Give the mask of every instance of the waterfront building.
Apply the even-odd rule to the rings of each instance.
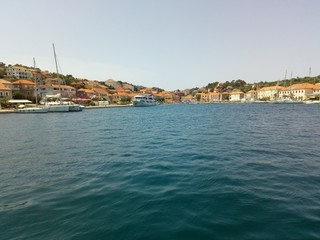
[[[222,92],[221,95],[221,101],[229,101],[230,97],[230,92],[226,91],[224,92]]]
[[[201,92],[203,93],[199,93],[197,94],[199,99],[200,99],[200,103],[208,103],[209,101],[209,97],[208,93]]]
[[[209,92],[208,95],[208,101],[212,103],[215,102],[219,102],[221,99],[221,94],[218,92]]]
[[[55,95],[60,94],[62,98],[72,98],[76,97],[76,89],[70,86],[66,85],[42,85],[38,87],[38,92],[37,90],[38,95],[42,97],[43,98],[48,95]]]
[[[315,85],[313,84],[307,83],[303,83],[301,84],[296,84],[283,88],[279,91],[279,99],[290,99],[298,101],[304,101],[310,98],[314,92]]]
[[[155,95],[160,98],[163,98],[165,103],[177,103],[181,102],[181,98],[180,95],[178,95],[172,92],[168,91],[164,91],[160,92],[156,94],[155,93],[152,95]]]
[[[92,89],[95,93],[97,101],[98,100],[105,100],[110,101],[110,97],[109,99],[110,94],[108,92],[105,88],[94,88]]]
[[[280,86],[271,86],[269,87],[264,87],[257,91],[258,99],[261,100],[275,100],[279,98],[279,91],[280,91],[284,88]]]
[[[243,100],[244,98],[244,92],[241,91],[237,89],[235,90],[234,91],[230,93],[230,100],[228,101],[233,102],[239,102]]]
[[[320,83],[316,83],[318,84],[315,84],[313,91],[313,97],[319,99],[320,97]]]
[[[2,83],[0,81],[0,99],[3,98],[13,99],[12,98],[12,89],[7,87]]]
[[[190,94],[186,96],[182,96],[181,98],[181,102],[184,103],[188,103],[192,104],[197,103],[197,101],[196,97]]]
[[[25,79],[21,79],[16,81],[15,81],[12,83],[13,87],[13,92],[20,92],[25,94],[29,96],[34,96],[35,92],[35,83],[29,80]]]
[[[246,93],[245,94],[245,100],[248,101],[256,101],[258,99],[257,95],[257,91],[252,89],[253,90],[251,90]]]

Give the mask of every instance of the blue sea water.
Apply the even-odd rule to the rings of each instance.
[[[1,114],[0,122],[0,239],[320,239],[320,105],[215,104],[211,105],[163,105],[147,108],[114,108],[87,110],[77,113],[21,114]]]

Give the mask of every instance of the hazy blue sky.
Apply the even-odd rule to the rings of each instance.
[[[272,81],[284,78],[286,69],[288,78],[293,72],[293,76],[308,76],[310,66],[314,75],[320,75],[320,0],[315,0],[143,0],[21,0],[0,0],[1,11],[0,60],[8,64],[18,63],[32,67],[32,57],[36,58],[37,66],[44,70],[55,71],[52,47],[54,42],[63,74],[101,81],[110,78],[151,87],[156,86],[170,90],[204,86],[211,82],[217,81],[221,82],[242,79],[247,82]]]

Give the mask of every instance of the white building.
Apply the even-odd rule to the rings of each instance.
[[[279,91],[279,99],[292,99],[298,101],[302,101],[306,100],[310,98],[310,96],[314,94],[315,85],[313,84],[307,83],[303,83],[301,84],[295,84],[285,88]]]
[[[258,99],[257,95],[257,91],[255,90],[252,90],[248,91],[245,95],[245,100],[248,101],[254,101]]]
[[[240,102],[243,98],[244,100],[244,93],[242,91],[238,90],[235,91],[230,93],[230,97],[229,101],[232,102]]]
[[[25,79],[29,80],[36,81],[39,83],[42,79],[41,71],[37,69],[20,66],[14,65],[16,66],[8,66],[6,71],[9,78],[16,79]]]
[[[66,98],[72,98],[76,97],[76,89],[73,87],[65,85],[43,85],[38,87],[38,96],[39,94],[42,98],[48,95],[56,95],[60,93],[61,93],[61,97]]]
[[[278,86],[272,86],[268,87],[264,87],[257,91],[258,99],[261,100],[273,100],[278,99],[279,95],[279,91],[283,89],[282,87]]]

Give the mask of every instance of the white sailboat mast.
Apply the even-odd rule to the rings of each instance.
[[[36,102],[36,106],[38,106],[38,96],[37,98],[38,93],[37,80],[35,76],[37,75],[35,74],[34,73],[35,88],[35,92]],[[35,56],[34,58],[33,56],[33,62],[34,70],[36,70]]]
[[[57,78],[59,79],[58,83],[59,81],[59,89],[60,99],[60,103],[62,102],[61,97],[61,87],[60,83],[59,74],[57,60],[55,48],[54,42],[52,45],[53,45],[54,56],[56,68]]]

